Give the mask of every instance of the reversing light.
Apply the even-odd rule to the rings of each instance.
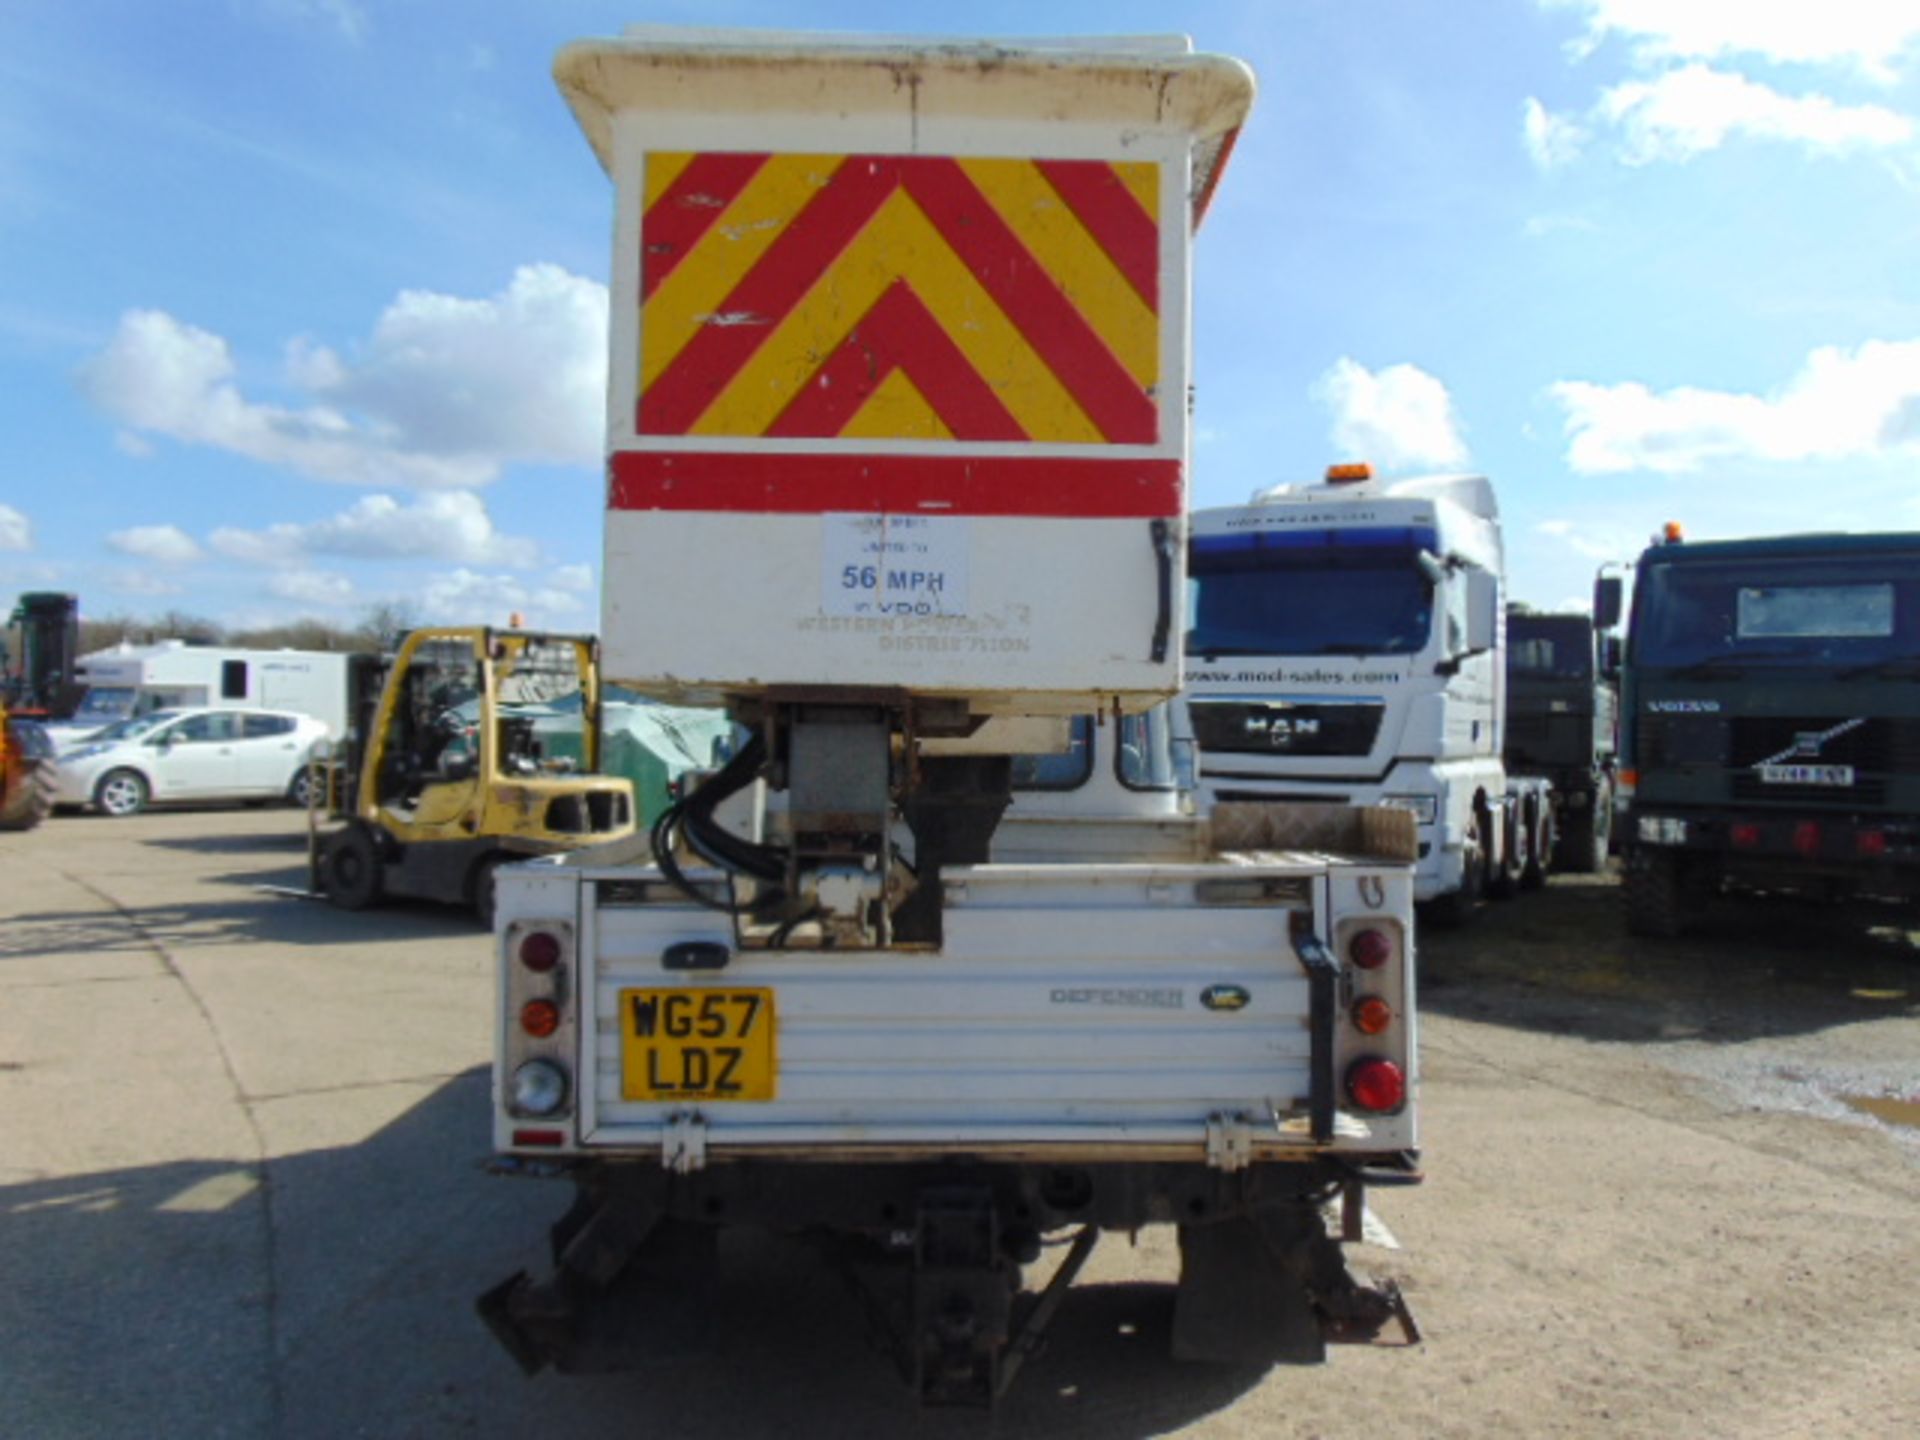
[[[519,950],[519,959],[528,970],[543,974],[549,972],[557,965],[561,957],[562,949],[559,938],[550,932],[537,930],[529,933],[522,939]]]
[[[1351,1010],[1351,1019],[1356,1028],[1366,1035],[1377,1035],[1383,1033],[1392,1022],[1392,1010],[1388,1002],[1378,996],[1369,996],[1357,1001]]]
[[[1347,1071],[1346,1084],[1349,1097],[1359,1109],[1377,1112],[1387,1112],[1399,1109],[1405,1100],[1405,1078],[1400,1068],[1390,1061],[1379,1058],[1365,1058],[1355,1062]]]
[[[559,1028],[561,1017],[560,1007],[553,1000],[541,998],[529,1001],[521,1008],[520,1021],[523,1031],[531,1037],[541,1039],[551,1037]]]
[[[558,1113],[567,1102],[569,1089],[567,1073],[559,1066],[548,1060],[531,1060],[518,1067],[512,1077],[512,1103],[516,1113],[536,1117],[547,1117]]]
[[[1369,928],[1361,930],[1351,937],[1348,947],[1348,955],[1353,964],[1363,970],[1379,969],[1391,959],[1394,948],[1391,939],[1381,930]]]

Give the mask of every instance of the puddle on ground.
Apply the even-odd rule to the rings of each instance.
[[[1871,1115],[1887,1124],[1920,1129],[1920,1100],[1842,1094],[1838,1097],[1853,1109]]]

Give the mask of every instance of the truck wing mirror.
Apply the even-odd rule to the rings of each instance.
[[[1593,617],[1596,628],[1602,630],[1610,629],[1617,625],[1621,617],[1623,586],[1621,576],[1603,576],[1596,579],[1593,598]]]
[[[1471,567],[1464,572],[1467,614],[1464,654],[1470,655],[1488,652],[1495,648],[1497,627],[1500,617],[1499,578],[1491,572],[1478,567]]]

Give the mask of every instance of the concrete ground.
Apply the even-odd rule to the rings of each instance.
[[[1772,907],[1729,911],[1708,938],[1663,946],[1628,942],[1610,881],[1561,881],[1422,946],[1425,1187],[1375,1197],[1402,1249],[1364,1248],[1362,1262],[1400,1278],[1427,1331],[1422,1345],[1343,1349],[1322,1369],[1257,1371],[1175,1366],[1165,1358],[1174,1259],[1169,1235],[1108,1238],[1058,1317],[1050,1343],[994,1417],[916,1413],[838,1282],[797,1245],[735,1235],[723,1247],[723,1346],[619,1377],[524,1379],[473,1318],[472,1297],[531,1257],[566,1198],[555,1185],[486,1176],[490,947],[466,916],[417,906],[350,915],[255,888],[303,880],[303,820],[289,811],[261,810],[67,818],[0,844],[0,1436],[948,1436],[1903,1435],[1920,1413],[1920,961],[1908,935],[1845,912]]]

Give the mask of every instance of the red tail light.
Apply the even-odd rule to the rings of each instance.
[[[1731,844],[1737,848],[1758,848],[1761,838],[1761,828],[1759,824],[1750,822],[1741,822],[1730,825],[1729,836]]]
[[[551,999],[536,999],[528,1002],[522,1007],[520,1019],[522,1028],[529,1036],[543,1039],[552,1036],[559,1028],[561,1017],[559,1006]]]
[[[525,935],[519,947],[519,959],[526,968],[537,973],[547,973],[557,965],[561,957],[562,947],[558,937],[548,931],[532,931]]]
[[[1364,970],[1373,970],[1384,966],[1393,955],[1393,942],[1382,930],[1368,928],[1355,933],[1349,942],[1348,955],[1354,965]]]
[[[1404,1074],[1398,1066],[1386,1059],[1366,1058],[1355,1062],[1347,1072],[1346,1085],[1349,1096],[1357,1108],[1377,1112],[1387,1112],[1399,1109],[1404,1102],[1406,1090]]]
[[[1369,1035],[1382,1034],[1392,1022],[1392,1009],[1386,1000],[1376,996],[1364,997],[1354,1004],[1351,1013],[1352,1023],[1363,1033]]]

